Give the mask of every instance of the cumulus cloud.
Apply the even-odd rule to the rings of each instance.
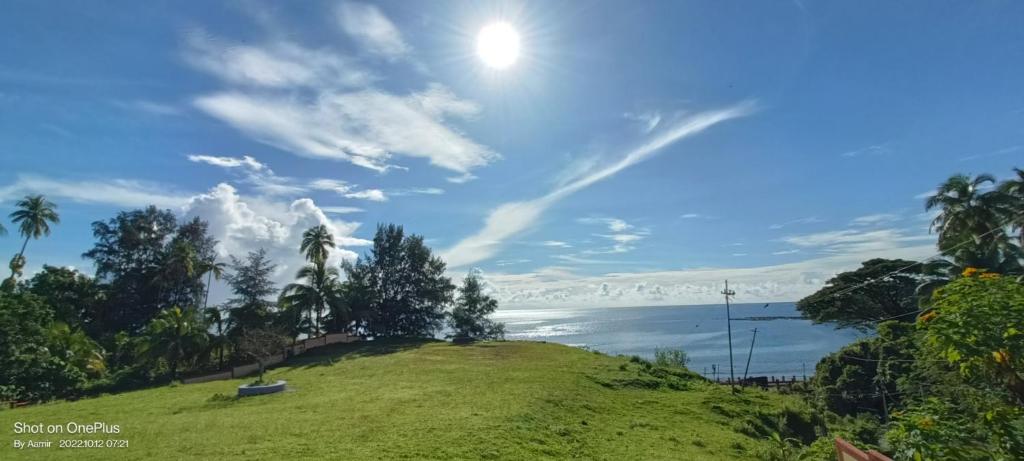
[[[190,162],[204,163],[225,168],[237,168],[241,167],[256,172],[264,170],[267,166],[250,156],[246,155],[240,158],[225,156],[197,155],[189,155],[188,158]]]
[[[505,203],[492,210],[486,218],[482,229],[441,253],[451,267],[463,266],[487,259],[499,250],[504,240],[527,230],[553,204],[572,194],[611,177],[625,169],[649,158],[663,149],[682,139],[696,134],[719,123],[751,114],[754,110],[753,102],[745,102],[727,108],[703,112],[690,116],[669,129],[663,130],[639,146],[627,152],[617,161],[605,167],[585,173],[551,191],[547,195],[531,200]]]
[[[234,187],[221,183],[205,193],[193,196],[181,209],[185,220],[195,216],[209,223],[210,232],[219,242],[216,250],[223,259],[231,255],[239,257],[252,250],[263,248],[278,267],[274,278],[280,285],[290,280],[305,261],[298,251],[302,232],[311,227],[324,224],[334,236],[339,248],[332,252],[330,264],[339,264],[343,259],[354,260],[358,255],[345,247],[364,246],[372,242],[352,236],[360,224],[330,219],[311,199],[303,198],[289,202],[264,200],[242,197]]]
[[[933,244],[917,245],[910,242],[890,241],[888,245],[878,248],[824,256],[794,263],[741,268],[710,268],[662,271],[634,272],[618,272],[594,275],[580,274],[561,267],[545,268],[533,272],[518,274],[495,273],[486,275],[487,282],[494,287],[493,295],[503,308],[514,307],[546,308],[587,306],[594,307],[610,307],[648,305],[720,304],[724,280],[728,279],[730,288],[737,292],[736,302],[791,302],[808,295],[821,288],[825,281],[837,273],[857,268],[862,261],[875,257],[899,258],[918,260],[931,255],[934,250]]]
[[[338,7],[338,20],[343,31],[360,42],[370,51],[390,59],[396,59],[408,54],[411,48],[403,39],[399,30],[376,6],[352,2],[345,2]]]

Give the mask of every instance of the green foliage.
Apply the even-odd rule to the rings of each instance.
[[[499,339],[504,337],[504,325],[493,321],[488,318],[498,307],[497,301],[483,293],[481,283],[476,274],[471,272],[466,277],[462,285],[459,289],[459,296],[451,313],[449,321],[454,332],[452,336],[456,338],[491,339]]]
[[[985,191],[985,186],[996,183],[993,175],[983,174],[973,177],[957,173],[938,186],[935,194],[926,200],[926,210],[939,209],[940,213],[933,220],[931,228],[938,233],[938,248],[959,266],[985,268],[1003,273],[1019,273],[1021,269],[1021,248],[1015,245],[1006,230],[1006,225],[1018,221],[1023,210],[1020,202],[1000,188]]]
[[[997,460],[1013,460],[1024,451],[1024,409],[1003,406],[978,414],[963,406],[947,400],[930,399],[924,403],[897,415],[891,430],[886,435],[886,439],[892,448],[895,460],[952,459],[968,461]]]
[[[42,270],[25,282],[22,289],[39,297],[43,302],[54,310],[55,320],[63,322],[74,329],[83,329],[93,336],[98,336],[102,331],[102,326],[97,324],[98,311],[103,301],[104,293],[93,279],[73,269],[44,265]]]
[[[943,358],[960,368],[961,373],[974,379],[990,379],[1004,385],[1020,404],[1024,404],[1024,286],[1009,277],[1002,277],[995,274],[981,274],[964,277],[938,290],[933,297],[934,310],[922,316],[918,322],[933,358]]]
[[[655,359],[654,363],[659,366],[666,367],[685,368],[690,359],[685,351],[681,349],[665,348],[655,348]]]
[[[50,342],[49,333],[52,323],[52,310],[38,298],[30,294],[0,294],[0,400],[31,401],[41,401],[78,395],[85,384],[87,375],[63,358],[60,350]]]
[[[903,322],[891,321],[879,325],[876,337],[859,340],[825,357],[817,364],[815,374],[812,380],[813,394],[817,403],[823,408],[842,416],[865,412],[877,415],[884,415],[882,392],[886,393],[886,404],[891,408],[900,406],[898,380],[909,373],[916,348],[912,326]]]
[[[912,314],[918,310],[915,294],[917,287],[922,280],[920,273],[920,266],[914,266],[914,262],[905,260],[872,259],[864,262],[858,270],[840,273],[826,282],[825,287],[798,302],[797,307],[805,316],[819,323],[833,322],[843,327],[855,327],[864,328],[871,327],[878,319],[894,317],[898,320],[910,322],[914,319]],[[898,274],[890,274],[900,269],[906,269]],[[872,280],[870,284],[863,283]]]
[[[391,225],[378,225],[371,252],[353,265],[344,265],[345,271],[351,284],[349,292],[352,310],[362,313],[364,328],[374,336],[399,336],[430,337],[441,328],[445,315],[444,310],[452,301],[455,287],[445,275],[446,267],[444,260],[432,255],[431,250],[425,245],[421,236],[413,235],[405,236],[402,226]]]
[[[200,313],[194,308],[183,309],[175,307],[163,311],[147,325],[146,332],[143,340],[140,344],[140,354],[151,361],[163,360],[168,364],[171,381],[176,379],[179,366],[195,359],[205,350],[207,340],[206,325]]]
[[[273,319],[271,310],[274,304],[266,299],[278,293],[271,276],[277,267],[267,258],[265,250],[261,249],[248,253],[245,259],[241,260],[232,256],[230,267],[233,272],[225,277],[234,296],[228,301],[226,306],[231,316],[226,320],[220,311],[209,312],[208,317],[220,331],[226,331],[226,334],[232,337],[238,336],[238,332],[245,329],[260,329],[269,327]],[[222,326],[229,319],[227,327]]]
[[[237,350],[242,357],[256,361],[259,366],[259,373],[257,383],[262,383],[267,359],[273,355],[282,353],[287,341],[285,336],[276,331],[269,329],[248,329],[242,331],[237,343]]]

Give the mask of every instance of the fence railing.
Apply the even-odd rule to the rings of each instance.
[[[837,437],[835,443],[838,461],[892,461],[890,458],[874,450],[870,450],[866,452],[859,449],[841,438]]]
[[[264,362],[264,366],[271,366],[282,362],[289,356],[294,356],[319,347],[337,343],[348,343],[358,341],[359,337],[343,333],[336,333],[300,341],[293,345],[285,348],[285,353],[274,355]],[[183,384],[191,384],[244,377],[259,371],[259,363],[252,363],[234,367],[230,370],[222,371],[212,374],[189,378],[182,380]]]

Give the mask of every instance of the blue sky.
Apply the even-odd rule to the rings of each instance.
[[[377,222],[396,222],[421,235],[449,261],[453,277],[478,267],[493,294],[506,306],[691,304],[717,301],[722,279],[729,277],[743,301],[791,301],[816,289],[830,275],[874,256],[920,258],[933,253],[921,196],[951,174],[990,172],[1005,178],[1024,156],[1024,6],[1010,1],[937,5],[932,2],[307,2],[284,4],[253,2],[12,2],[0,5],[0,211],[7,214],[16,198],[42,192],[59,204],[63,221],[50,238],[29,245],[29,271],[47,263],[89,268],[79,255],[91,247],[90,222],[151,203],[210,221],[224,256],[264,246],[279,263],[282,283],[297,268],[297,235],[312,224],[329,223],[343,247],[335,260],[363,253]],[[488,69],[475,52],[477,32],[498,20],[510,24],[521,37],[520,59],[504,70]],[[0,239],[0,253],[12,254],[21,242],[12,234]]]

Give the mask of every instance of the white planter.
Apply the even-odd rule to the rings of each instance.
[[[286,381],[280,380],[272,384],[257,385],[247,384],[240,385],[238,388],[238,397],[247,396],[251,396],[267,394],[279,392],[284,390],[286,386]]]

